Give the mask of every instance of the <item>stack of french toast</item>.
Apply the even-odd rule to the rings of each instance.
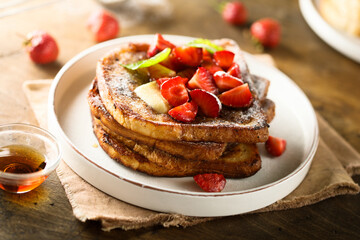
[[[153,43],[133,43],[123,44],[106,55],[98,61],[96,72],[88,97],[93,123],[93,129],[101,147],[113,159],[127,167],[154,176],[180,177],[208,173],[218,173],[230,178],[241,178],[253,175],[261,168],[261,158],[256,144],[268,140],[268,127],[275,114],[275,103],[266,97],[270,82],[262,77],[251,75],[239,47],[234,41],[226,39],[211,41],[200,40],[194,43],[178,47],[157,34]]]

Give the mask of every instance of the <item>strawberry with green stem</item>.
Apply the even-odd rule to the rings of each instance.
[[[27,34],[25,42],[24,41],[25,48],[29,55],[32,61],[39,64],[45,64],[53,62],[57,59],[59,53],[59,49],[57,44],[54,38],[48,33],[44,31],[40,30],[36,30]]]
[[[264,18],[259,20],[258,20],[252,24],[250,28],[251,34],[254,40],[259,43],[264,47],[269,48],[273,48],[277,46],[280,42],[281,38],[281,27],[279,22],[273,19],[269,18]]]

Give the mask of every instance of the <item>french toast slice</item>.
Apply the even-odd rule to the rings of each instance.
[[[125,64],[132,63],[145,58],[148,47],[146,43],[142,44],[132,43],[122,46],[108,54],[98,61],[96,74],[100,96],[107,110],[120,125],[130,130],[152,138],[170,141],[190,141],[231,142],[254,143],[267,141],[268,135],[268,126],[265,113],[263,111],[253,82],[244,59],[240,50],[236,43],[230,40],[222,40],[215,43],[231,50],[235,53],[235,61],[239,64],[243,81],[248,83],[254,99],[250,107],[236,109],[228,107],[223,107],[218,118],[211,118],[198,115],[192,123],[182,123],[175,120],[167,114],[157,113],[134,93],[135,88],[149,81],[148,76],[141,71],[135,71],[124,68],[120,64]]]
[[[179,158],[155,148],[151,148],[146,145],[137,143],[114,133],[103,125],[97,118],[93,117],[93,129],[100,145],[107,154],[113,159],[132,169],[146,173],[155,176],[178,177],[193,176],[197,174],[208,173],[215,173],[222,174],[226,177],[231,178],[241,178],[250,176],[256,173],[261,167],[261,159],[256,144],[229,144],[228,148],[220,158],[216,161],[195,161]]]

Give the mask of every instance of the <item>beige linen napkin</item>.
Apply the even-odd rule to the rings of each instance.
[[[265,208],[261,209],[255,212],[262,212],[287,209],[300,207],[315,203],[330,197],[346,194],[357,194],[360,190],[359,186],[352,180],[351,176],[360,173],[360,155],[338,134],[333,130],[319,114],[318,119],[320,130],[320,141],[318,149],[315,155],[309,172],[302,183],[288,196]],[[158,225],[162,225],[166,227],[173,226],[189,226],[213,219],[213,218],[190,217],[177,214],[162,213],[144,209],[121,201],[110,196],[93,187],[76,174],[62,161],[57,170],[57,173],[73,209],[74,216],[81,221],[92,220],[101,220],[103,230],[108,231],[115,228],[121,228],[126,230]],[[24,83],[24,90],[41,127],[47,128],[47,119],[46,115],[48,91],[52,80],[33,80]],[[267,54],[260,57],[268,62],[273,60]]]

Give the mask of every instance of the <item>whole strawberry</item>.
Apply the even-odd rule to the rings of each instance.
[[[25,48],[29,55],[32,61],[39,64],[46,64],[55,61],[57,58],[59,53],[59,49],[57,44],[54,38],[46,32],[41,30],[36,30],[27,34],[25,43]]]
[[[273,48],[277,46],[279,44],[281,37],[281,28],[279,22],[273,19],[269,18],[264,18],[257,21],[252,24],[250,30],[252,35],[254,39],[260,43],[265,47],[269,48]]]
[[[243,3],[238,1],[232,1],[234,2],[230,2],[226,3],[223,9],[222,14],[223,19],[227,22],[233,25],[241,25],[247,22],[247,11]]]
[[[94,36],[95,41],[100,42],[101,42],[115,38],[118,34],[120,30],[120,27],[117,19],[109,12],[105,10],[101,9],[96,11],[89,17],[89,18],[87,22],[87,27]]]

